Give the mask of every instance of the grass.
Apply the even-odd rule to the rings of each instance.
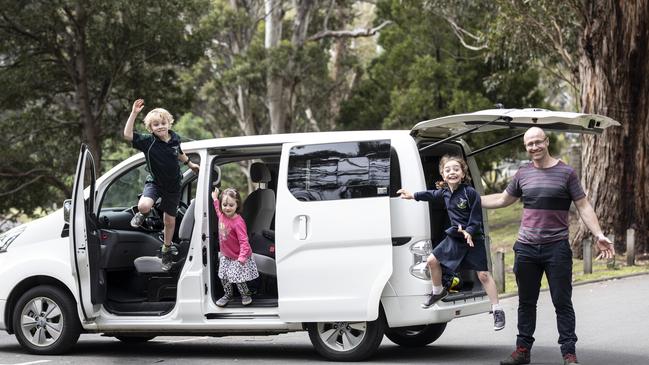
[[[505,252],[505,294],[516,293],[517,289],[513,268],[514,254],[512,248],[516,239],[522,212],[522,203],[517,203],[508,207],[494,210],[488,210],[488,219],[490,231],[492,259],[495,259],[495,253],[499,251]],[[642,261],[636,260],[636,266],[627,266],[625,256],[619,255],[615,257],[614,265],[607,265],[607,262],[603,260],[593,260],[592,269],[592,274],[584,274],[583,265],[583,260],[573,258],[573,283],[602,279],[619,277],[631,274],[649,272],[649,261]],[[542,280],[542,288],[548,287],[545,275]]]

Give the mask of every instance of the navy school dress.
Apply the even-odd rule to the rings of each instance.
[[[443,266],[454,272],[460,269],[468,269],[478,271],[488,271],[486,252],[484,240],[481,201],[480,196],[474,188],[465,184],[461,184],[452,193],[448,187],[442,189],[417,192],[413,195],[416,201],[437,201],[443,199],[446,205],[451,226],[445,232],[447,237],[433,249],[433,254]],[[473,237],[474,248],[468,245],[462,233],[458,232],[458,224]]]

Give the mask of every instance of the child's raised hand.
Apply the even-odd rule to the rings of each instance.
[[[400,195],[400,198],[409,200],[414,199],[414,197],[411,193],[404,189],[400,189],[396,192]]]
[[[219,200],[218,199],[219,191],[218,187],[214,187],[214,189],[211,194],[212,196],[213,201]]]
[[[196,164],[192,162],[191,161],[188,165],[191,170],[192,170],[197,176],[199,172],[200,165]]]
[[[142,99],[138,99],[133,103],[132,112],[132,113],[137,114],[138,114],[143,110],[144,106],[144,100]]]
[[[463,234],[465,239],[470,247],[474,247],[474,243],[473,242],[472,237],[468,232],[463,229],[461,225],[458,225],[458,232],[459,232]]]

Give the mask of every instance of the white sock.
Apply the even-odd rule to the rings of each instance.
[[[443,290],[443,286],[438,286],[432,285],[433,295],[435,295],[440,294]]]
[[[498,302],[497,304],[493,304],[492,307],[492,311],[501,310],[503,310],[502,307]]]

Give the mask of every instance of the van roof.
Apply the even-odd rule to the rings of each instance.
[[[409,135],[409,130],[371,130],[369,131],[344,131],[277,134],[228,137],[183,142],[182,147],[186,151],[223,147],[250,145],[267,145],[289,143],[305,143],[314,142],[327,143],[350,138],[358,138],[359,140],[376,139],[385,139],[393,137],[396,135]]]

